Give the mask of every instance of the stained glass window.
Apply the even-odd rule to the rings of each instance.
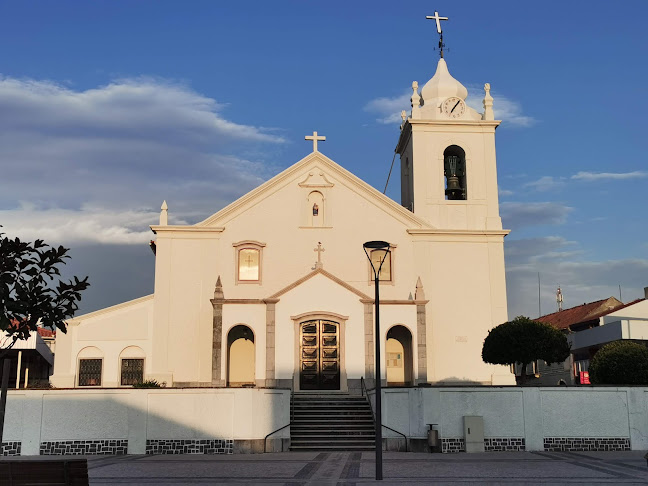
[[[260,250],[246,248],[239,250],[238,273],[238,279],[241,281],[259,281],[259,262]]]
[[[144,360],[142,359],[121,359],[121,385],[132,385],[143,382]]]
[[[78,386],[101,386],[102,368],[102,359],[79,359],[79,379]]]

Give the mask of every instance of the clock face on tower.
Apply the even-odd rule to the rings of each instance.
[[[464,101],[457,97],[451,97],[443,102],[442,106],[442,110],[445,114],[451,118],[459,118],[464,114],[466,106]]]

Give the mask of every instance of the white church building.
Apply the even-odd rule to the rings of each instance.
[[[156,256],[154,294],[70,319],[67,334],[57,333],[55,366],[51,382],[56,387],[119,387],[153,379],[174,387],[278,387],[296,390],[333,390],[359,392],[361,377],[373,384],[375,339],[380,342],[382,379],[387,386],[429,384],[515,384],[508,367],[485,364],[480,357],[483,341],[490,329],[507,320],[503,239],[509,232],[502,227],[499,211],[495,145],[495,131],[500,122],[494,119],[490,86],[486,83],[482,114],[466,105],[467,89],[451,76],[442,57],[433,76],[420,91],[414,82],[411,115],[404,115],[396,151],[400,155],[401,197],[400,205],[319,152],[317,133],[313,134],[313,152],[279,174],[201,222],[193,225],[169,225],[166,202],[162,207],[159,225],[152,226]],[[374,335],[374,286],[372,270],[362,244],[373,239],[389,242],[390,251],[375,250],[371,260],[384,262],[380,277],[380,335]]]

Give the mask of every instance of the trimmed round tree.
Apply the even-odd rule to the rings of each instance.
[[[527,364],[537,360],[544,360],[549,364],[563,362],[570,355],[570,346],[565,335],[559,330],[550,325],[532,320],[524,316],[518,316],[514,320],[503,323],[490,330],[488,335],[485,339],[482,350],[482,358],[484,362],[492,364],[509,365],[516,363],[522,363],[521,383],[525,383]]]
[[[603,346],[592,358],[589,368],[590,381],[594,384],[625,385],[648,385],[648,348],[636,343],[625,341],[616,341]]]

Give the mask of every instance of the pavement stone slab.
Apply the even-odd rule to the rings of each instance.
[[[505,486],[531,485],[648,485],[648,468],[642,451],[620,452],[498,452],[467,454],[383,453],[383,482],[375,481],[375,454],[371,452],[312,452],[241,455],[198,455],[88,456],[90,485],[144,485],[151,484],[185,486],[198,484],[209,485],[229,485],[342,486],[361,486],[371,484],[396,485],[455,485]],[[20,457],[20,460],[40,460],[40,456]]]

